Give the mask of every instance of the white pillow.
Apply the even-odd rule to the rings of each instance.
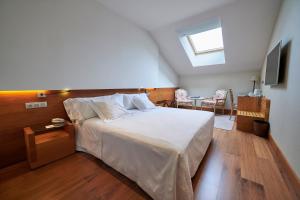
[[[122,94],[117,93],[113,95],[112,96],[112,100],[117,103],[121,106],[124,107],[124,95]]]
[[[96,112],[100,119],[105,120],[111,120],[119,118],[126,114],[127,114],[127,112],[125,108],[121,106],[118,102],[110,101],[112,102],[98,101],[92,101],[91,106],[95,112]]]
[[[148,98],[146,94],[147,93],[137,93],[135,94],[124,94],[124,107],[127,109],[134,109],[138,108],[134,105],[133,101],[133,98],[139,96],[143,96],[147,98]]]
[[[91,106],[92,101],[96,101],[109,102],[113,101],[117,103],[121,106],[124,106],[123,101],[123,95],[121,94],[115,94],[113,95],[103,96],[87,98],[72,98],[68,99],[63,102],[65,109],[69,117],[72,121],[81,123],[85,120],[90,118],[97,117],[97,113],[95,112]]]
[[[134,109],[135,107],[132,101],[133,97],[137,96],[138,95],[140,94],[124,94],[124,107],[127,109]]]
[[[142,95],[134,96],[132,101],[135,107],[136,107],[140,110],[144,110],[153,109],[156,107],[148,98],[146,94]]]
[[[97,116],[97,115],[93,110],[90,105],[91,101],[91,98],[72,98],[65,100],[63,103],[66,111],[69,117],[72,121],[76,121],[80,123],[87,119],[92,118]]]
[[[116,93],[116,94],[105,96],[101,96],[92,98],[93,101],[97,101],[108,102],[113,101],[117,103],[121,106],[124,107],[123,98],[124,95],[122,94]]]

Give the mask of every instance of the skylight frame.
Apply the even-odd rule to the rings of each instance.
[[[193,51],[196,57],[197,56],[203,54],[216,52],[220,51],[224,51],[224,44],[222,32],[221,33],[221,38],[223,43],[222,47],[218,48],[214,48],[201,51],[197,51],[197,49],[194,43],[192,38],[190,37],[193,35],[204,32],[209,31],[217,28],[213,28],[213,29],[208,30],[192,34],[190,34],[186,36],[189,43],[192,48]],[[222,29],[221,25],[220,27],[216,27]]]
[[[177,31],[179,40],[193,68],[197,68],[199,67],[203,68],[203,69],[212,65],[224,65],[226,62],[225,49],[226,49],[224,41],[223,29],[221,19],[216,18],[210,20],[204,21],[199,24],[196,24],[192,26],[183,28]],[[202,38],[194,37],[195,34],[203,33],[212,30],[221,28],[218,35],[210,37],[210,34],[204,34]],[[193,48],[188,38],[189,34],[194,41],[196,45],[196,48]],[[195,53],[194,49],[198,50],[200,54]],[[212,37],[212,41],[211,46],[209,40]],[[217,48],[218,49],[213,49],[213,48]],[[213,39],[216,38],[217,40]],[[223,47],[219,48],[216,47]]]

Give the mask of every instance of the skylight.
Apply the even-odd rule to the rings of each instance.
[[[187,37],[190,44],[193,50],[195,55],[197,55],[211,52],[224,50],[222,32],[222,28],[220,27],[206,31],[194,34],[188,35]]]
[[[221,65],[225,64],[225,48],[223,42],[222,27],[220,19],[213,19],[190,27],[186,27],[178,31],[180,43],[181,43],[184,50],[193,67],[202,67],[214,65]]]

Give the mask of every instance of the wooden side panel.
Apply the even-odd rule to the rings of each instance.
[[[261,111],[264,115],[265,121],[268,121],[269,120],[270,104],[270,100],[265,98],[262,99],[261,107]]]
[[[237,129],[240,130],[251,133],[253,132],[253,121],[257,119],[259,120],[263,120],[268,121],[269,119],[270,105],[270,100],[264,97],[257,97],[239,96],[238,99],[237,123]]]
[[[36,162],[30,162],[31,168],[35,168],[43,165],[49,163],[49,161],[54,161],[61,158],[71,154],[74,153],[74,138],[70,138],[68,134],[63,137],[57,138],[54,140],[49,141],[38,144],[36,146],[37,157]]]
[[[30,162],[34,162],[36,159],[36,154],[35,137],[34,132],[32,131],[30,127],[26,127],[25,129],[24,127],[24,135],[27,151],[26,150],[27,154],[27,157]]]
[[[242,96],[238,96],[238,110],[247,111],[258,112],[260,111],[260,107],[261,99],[260,97],[256,97]]]
[[[253,121],[255,120],[259,120],[262,118],[249,117],[247,116],[237,115],[237,129],[245,132],[252,133],[253,133],[254,129],[253,131]]]
[[[48,96],[45,98],[37,98],[37,91],[0,91],[0,117],[1,121],[0,126],[0,168],[26,159],[25,140],[24,142],[23,128],[26,127],[37,124],[45,123],[49,123],[52,118],[58,117],[68,119],[68,118],[63,106],[63,101],[68,98],[81,97],[88,97],[110,95],[116,93],[138,93],[145,92],[145,89],[101,89],[97,90],[72,90],[68,92],[54,90],[44,91]],[[150,90],[150,99],[154,102],[165,99],[174,100],[174,92],[176,88],[154,88]],[[49,107],[27,110],[25,108],[25,102],[34,102],[37,101],[47,101]]]

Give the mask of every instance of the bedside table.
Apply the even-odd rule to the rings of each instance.
[[[173,105],[171,104],[173,104],[172,100],[162,100],[158,101],[155,103],[157,106],[168,107],[173,107]]]
[[[69,155],[75,152],[74,126],[69,122],[65,122],[65,125],[62,127],[57,127],[49,129],[46,129],[44,125],[40,125],[29,127],[24,128],[24,134],[27,154],[27,158],[30,165],[31,169],[34,169],[41,166],[51,162]]]

